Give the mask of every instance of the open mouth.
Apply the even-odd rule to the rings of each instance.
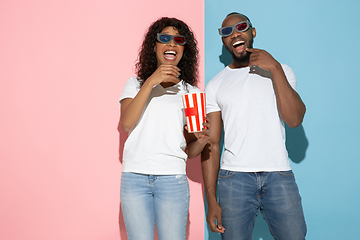
[[[172,50],[168,50],[170,51],[165,51],[164,54],[164,58],[168,60],[174,60],[176,58],[177,52]]]
[[[245,45],[245,41],[244,41],[241,40],[237,41],[232,45],[235,50],[242,50],[242,49]]]

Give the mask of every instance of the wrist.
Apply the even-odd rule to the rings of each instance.
[[[157,84],[152,83],[151,78],[148,78],[148,80],[144,82],[143,87],[146,88],[150,88],[151,89],[157,85]]]
[[[272,65],[270,69],[270,71],[273,75],[274,72],[282,70],[281,64],[280,63],[276,61],[275,64]]]
[[[215,202],[217,203],[217,198],[215,193],[211,193],[207,192],[206,195],[206,200],[208,204],[209,205]]]
[[[217,198],[210,198],[212,199],[207,198],[207,203],[209,207],[213,206],[218,204]]]

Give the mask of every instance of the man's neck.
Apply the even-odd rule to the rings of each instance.
[[[249,62],[248,61],[244,62],[238,62],[234,61],[228,66],[232,69],[235,69],[247,67],[249,66]]]

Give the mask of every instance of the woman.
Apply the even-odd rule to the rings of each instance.
[[[126,83],[120,97],[121,111],[120,126],[126,131],[130,132],[124,146],[123,157],[123,171],[121,181],[121,205],[125,224],[129,240],[137,240],[154,239],[155,223],[157,228],[159,240],[184,240],[186,236],[186,231],[189,203],[189,187],[185,171],[187,158],[192,158],[198,155],[204,147],[208,139],[208,123],[204,124],[204,130],[196,135],[187,133],[185,129],[185,117],[181,98],[183,94],[201,91],[197,88],[198,52],[197,43],[192,32],[186,24],[178,19],[165,17],[158,20],[149,27],[140,50],[136,67],[137,77],[130,78]]]

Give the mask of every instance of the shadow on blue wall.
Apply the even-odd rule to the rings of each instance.
[[[291,128],[286,125],[285,124],[286,134],[286,146],[288,153],[290,159],[295,163],[299,163],[304,160],[309,143],[304,130],[303,125],[298,126],[300,127],[295,128]]]
[[[286,146],[290,159],[295,163],[299,163],[305,159],[306,152],[308,145],[308,140],[305,133],[304,129],[302,125],[296,128],[290,128],[285,123],[286,137]],[[274,239],[271,234],[269,230],[267,222],[263,218],[260,212],[256,218],[253,230],[252,240],[270,240]],[[232,61],[232,56],[223,45],[222,49],[222,53],[219,57],[220,62],[224,64],[224,67],[228,66]],[[206,230],[209,236],[208,240],[221,240],[220,234],[211,232],[207,225]],[[205,200],[205,213],[208,207]],[[223,147],[223,138],[221,142],[221,147]]]
[[[220,62],[224,64],[224,68],[225,67],[231,64],[232,62],[232,56],[229,51],[228,51],[224,45],[222,47],[222,53],[219,57]]]

